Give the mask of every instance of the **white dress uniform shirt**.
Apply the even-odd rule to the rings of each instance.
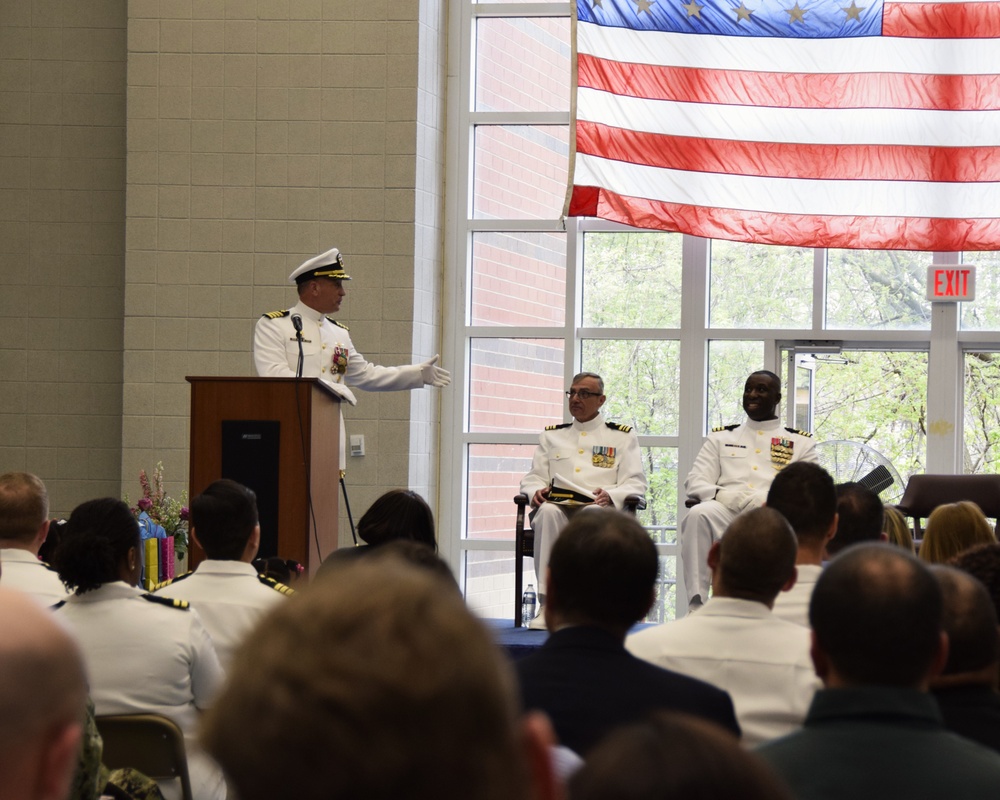
[[[18,590],[32,597],[45,606],[52,606],[67,598],[69,594],[53,568],[42,562],[31,551],[15,548],[0,549],[0,564],[2,568],[0,576],[0,585]]]
[[[601,488],[609,494],[616,508],[621,508],[628,494],[644,495],[648,485],[643,469],[637,436],[631,428],[607,422],[601,413],[593,419],[582,423],[578,421],[548,428],[542,433],[533,457],[532,468],[521,481],[520,490],[531,498],[538,490],[549,486],[553,478],[560,476],[591,491]],[[567,520],[567,506],[545,502],[532,515],[532,526],[535,533],[534,560],[540,595],[545,593],[545,573],[551,548]]]
[[[90,681],[91,694],[97,715],[151,713],[167,716],[176,722],[184,733],[194,800],[223,800],[227,794],[221,769],[198,747],[196,736],[199,711],[210,706],[224,678],[212,641],[197,611],[192,608],[175,608],[165,603],[166,598],[146,599],[144,591],[118,580],[81,595],[73,595],[55,612],[73,631],[82,649]],[[166,797],[180,797],[178,781],[161,783]]]
[[[706,681],[730,693],[742,732],[742,744],[752,747],[791,732],[801,726],[815,692],[820,686],[810,656],[810,632],[802,627],[775,617],[765,604],[752,601],[725,597],[714,597],[697,614],[641,631],[626,638],[626,648],[634,655],[659,666]]]
[[[686,511],[680,525],[681,559],[688,600],[696,595],[707,601],[711,578],[706,558],[713,542],[718,540],[738,513],[746,509],[763,505],[774,477],[785,465],[798,461],[818,462],[814,441],[810,435],[783,427],[779,419],[756,421],[746,419],[741,425],[713,430],[703,445],[685,482],[686,496],[697,498],[701,502]]]
[[[812,593],[822,572],[822,566],[809,564],[796,565],[797,573],[796,581],[791,590],[780,592],[773,608],[774,615],[779,618],[809,628],[810,626],[808,615]]]
[[[224,670],[228,669],[234,651],[262,616],[294,590],[269,579],[263,581],[251,564],[240,561],[207,559],[201,562],[194,571],[157,587],[153,594],[188,601],[198,612],[213,641],[220,663]]]

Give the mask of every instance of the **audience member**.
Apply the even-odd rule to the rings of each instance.
[[[704,720],[673,712],[658,712],[648,719],[618,729],[592,750],[586,764],[569,781],[569,800],[740,800],[793,800],[786,787],[759,758],[743,749],[731,735]]]
[[[431,572],[399,561],[378,563],[363,560],[337,574],[338,580],[314,580],[295,602],[284,604],[266,618],[235,655],[231,677],[217,705],[206,716],[203,735],[207,748],[222,764],[241,800],[344,800],[348,798],[429,800],[450,797],[493,800],[551,797],[554,790],[548,749],[553,739],[551,727],[541,715],[531,715],[519,722],[513,676],[485,627],[473,617],[457,593],[443,589],[445,582]]]
[[[190,533],[193,541],[202,547],[207,557],[192,571],[159,585],[153,594],[188,601],[198,612],[213,641],[221,666],[227,670],[234,649],[262,616],[294,591],[285,585],[258,573],[251,563],[259,547],[260,531],[255,493],[247,487],[227,478],[212,483],[190,502]]]
[[[797,576],[794,586],[788,591],[778,593],[772,612],[778,617],[808,628],[808,609],[811,595],[826,559],[826,547],[837,531],[837,499],[833,478],[821,466],[808,462],[797,462],[788,466],[775,477],[767,496],[767,506],[780,512],[792,527],[798,542],[796,562]]]
[[[679,533],[684,580],[689,608],[697,608],[707,600],[710,583],[707,555],[711,544],[718,540],[739,513],[764,504],[769,486],[777,473],[790,463],[818,460],[811,434],[782,426],[776,409],[782,397],[780,378],[773,372],[763,370],[752,373],[746,381],[741,402],[746,416],[742,423],[713,429],[703,445],[685,482],[686,495],[699,501],[682,517]]]
[[[634,654],[650,662],[709,682],[730,693],[745,743],[752,746],[790,732],[800,726],[818,684],[809,659],[809,632],[803,627],[775,617],[771,610],[778,592],[791,588],[795,580],[796,539],[790,525],[779,512],[764,506],[739,515],[709,551],[708,563],[712,571],[712,598],[699,611],[684,618],[632,634],[625,645]]]
[[[78,647],[70,637],[35,600],[15,590],[0,588],[0,754],[0,797],[4,800],[64,800],[67,796],[81,741],[87,689],[83,660]]]
[[[884,540],[891,544],[902,548],[911,553],[916,552],[911,530],[906,518],[895,506],[885,504],[883,527]]]
[[[160,714],[172,718],[185,733],[189,772],[196,800],[221,800],[225,795],[225,784],[218,770],[197,747],[195,732],[199,711],[209,706],[223,678],[214,647],[198,613],[185,602],[144,593],[137,588],[141,566],[141,547],[138,524],[126,504],[111,497],[84,502],[72,512],[55,560],[62,581],[75,593],[55,612],[79,638],[89,673],[91,694],[98,715],[145,713]],[[179,796],[178,781],[161,784],[167,798]]]
[[[813,661],[825,688],[816,694],[803,730],[761,747],[758,751],[788,783],[797,800],[883,800],[887,798],[979,800],[1000,793],[1000,755],[945,730],[936,702],[928,692],[929,681],[943,669],[947,656],[947,636],[942,627],[942,594],[928,567],[903,550],[883,544],[861,544],[841,554],[826,567],[817,584],[810,607],[810,620],[813,630]]]
[[[530,518],[535,537],[533,550],[539,603],[535,618],[528,622],[529,628],[544,629],[548,559],[553,545],[570,518],[579,510],[600,507],[622,508],[627,497],[633,494],[644,495],[648,487],[637,436],[631,426],[607,421],[601,412],[606,400],[604,379],[594,372],[581,372],[574,376],[566,393],[572,422],[548,426],[542,433],[533,456],[531,469],[520,481],[520,491],[529,497],[532,510]],[[569,503],[559,496],[563,487],[553,492],[555,482],[565,482],[573,496],[577,488],[584,491],[581,502],[572,496]]]
[[[928,517],[919,551],[920,560],[930,563],[943,563],[972,547],[984,544],[992,544],[997,542],[995,532],[978,506],[969,500],[937,506]]]
[[[949,565],[954,566],[970,574],[983,583],[989,594],[999,617],[1000,617],[1000,543],[993,543],[974,547],[966,550],[949,560]]]
[[[10,472],[0,475],[0,563],[4,564],[3,586],[21,591],[47,606],[54,605],[67,597],[67,591],[53,569],[38,559],[39,550],[45,541],[49,530],[47,489],[36,475],[20,472]]]
[[[862,542],[885,541],[886,536],[883,532],[884,505],[877,494],[859,483],[847,482],[836,485],[838,523],[836,535],[827,545],[827,552],[831,558],[849,546]]]
[[[618,511],[603,509],[575,516],[560,535],[551,552],[548,577],[549,599],[545,609],[550,637],[538,651],[516,662],[524,708],[543,710],[553,722],[559,742],[585,757],[594,745],[617,726],[639,720],[652,710],[665,709],[689,712],[722,725],[738,736],[739,730],[729,695],[710,684],[654,666],[628,653],[623,646],[628,629],[646,615],[655,599],[660,557],[647,531],[633,517]]]
[[[1000,638],[997,615],[989,594],[981,582],[967,573],[953,567],[934,565],[931,569],[943,593],[944,627],[949,639],[948,659],[943,672],[931,680],[931,690],[938,702],[947,728],[967,738],[977,741],[993,750],[1000,751],[1000,694],[997,687],[1000,674]]]
[[[299,561],[292,559],[287,559],[276,556],[269,557],[257,557],[251,562],[256,572],[294,589],[301,588],[297,585],[299,581],[305,579],[305,568]]]

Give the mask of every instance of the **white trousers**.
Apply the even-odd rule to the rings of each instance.
[[[711,572],[707,563],[708,553],[713,543],[721,538],[726,529],[736,516],[734,512],[715,500],[708,500],[699,503],[688,510],[681,522],[680,531],[681,561],[688,603],[696,596],[700,596],[703,603],[707,601],[711,584]]]
[[[590,508],[597,508],[596,504],[580,506],[567,506],[545,502],[532,512],[530,518],[532,528],[534,532],[534,561],[539,596],[546,593],[546,573],[551,551],[556,540],[570,518],[578,511]]]

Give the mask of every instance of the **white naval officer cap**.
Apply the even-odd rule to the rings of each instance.
[[[326,252],[316,256],[304,262],[289,275],[289,282],[298,284],[319,277],[325,277],[349,281],[352,277],[346,274],[342,256],[338,248],[332,248]]]

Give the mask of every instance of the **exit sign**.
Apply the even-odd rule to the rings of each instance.
[[[975,265],[933,265],[927,268],[927,299],[932,301],[945,302],[970,301],[975,299]]]

